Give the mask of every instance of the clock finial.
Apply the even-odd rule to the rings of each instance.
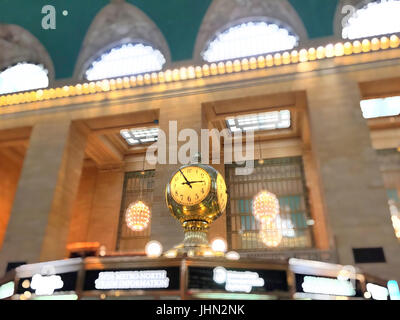
[[[192,157],[192,163],[195,164],[201,163],[201,154],[202,153],[198,152]]]

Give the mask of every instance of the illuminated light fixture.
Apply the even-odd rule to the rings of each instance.
[[[28,289],[30,286],[30,280],[27,279],[22,282],[22,286],[24,289]]]
[[[158,139],[159,128],[141,128],[139,129],[124,129],[120,131],[120,134],[128,144],[132,146],[142,144],[156,142]]]
[[[7,106],[46,100],[56,99],[64,97],[77,96],[132,88],[137,86],[152,85],[159,83],[167,83],[173,81],[180,81],[193,78],[191,67],[174,71],[168,70],[157,73],[157,79],[154,73],[150,74],[126,77],[115,80],[105,80],[87,83],[79,84],[72,86],[60,88],[53,88],[12,94],[0,95],[0,106]],[[286,64],[307,63],[306,58],[311,61],[316,58],[317,60],[335,57],[340,57],[344,55],[350,55],[366,53],[371,51],[377,51],[378,45],[381,51],[400,47],[400,38],[396,35],[391,35],[389,39],[387,36],[366,41],[362,39],[351,42],[345,42],[343,50],[341,42],[335,45],[329,44],[325,46],[319,46],[315,51],[310,48],[307,52],[307,57],[303,57],[304,63],[299,60],[299,53],[296,49],[290,53],[288,51],[280,53],[279,59],[271,54],[257,57],[257,69],[261,69]],[[227,61],[224,67],[218,68],[216,64],[212,65],[212,71],[210,65],[195,66],[196,78],[218,75],[225,69],[226,72],[230,72],[230,65]],[[241,72],[249,69],[249,60],[245,59],[241,60],[235,59],[232,64],[232,72]],[[180,73],[185,73],[182,79]],[[287,57],[290,55],[290,63]],[[8,113],[7,109],[4,113]]]
[[[211,246],[212,250],[216,252],[226,252],[227,248],[227,244],[225,240],[221,238],[217,238],[212,241]]]
[[[146,205],[141,201],[137,201],[137,202],[131,204],[127,209],[125,215],[125,220],[128,228],[129,228],[134,231],[141,231],[147,228],[148,225],[150,221],[151,213],[149,207]]]
[[[276,24],[263,22],[249,22],[237,25],[230,28],[217,35],[209,44],[207,48],[202,54],[204,60],[208,62],[213,62],[238,58],[261,55],[262,54],[293,49],[298,43],[298,37],[293,34],[287,29]]]
[[[48,87],[49,83],[48,72],[42,65],[33,64],[31,63],[23,62],[16,65],[9,67],[0,73],[0,94],[4,94],[36,89],[44,88]]]
[[[391,48],[395,48],[399,47],[400,43],[400,40],[398,36],[396,35],[392,35],[390,38],[390,46]]]
[[[148,242],[145,247],[145,250],[147,257],[154,258],[160,257],[162,253],[162,246],[160,242],[153,240],[149,242]]]
[[[160,51],[150,46],[139,43],[129,43],[113,48],[102,55],[97,60],[93,62],[86,72],[86,78],[90,81],[110,78],[114,78],[143,73],[157,71],[161,70],[166,61],[165,58]]]
[[[214,252],[210,250],[207,250],[203,252],[202,255],[206,257],[212,257],[214,256]]]
[[[345,39],[355,39],[365,37],[372,37],[378,35],[390,34],[400,32],[400,0],[385,0],[383,1],[374,1],[367,4],[355,12],[348,20],[342,31],[342,37]]]
[[[194,251],[193,250],[189,250],[188,252],[188,256],[191,257],[195,256],[194,255]]]
[[[275,111],[256,114],[252,114],[227,118],[226,123],[229,130],[233,133],[241,131],[247,131],[251,130],[255,131],[270,130],[289,128],[291,125],[291,116],[289,110],[282,110],[280,111]]]
[[[239,260],[240,258],[240,254],[238,252],[234,251],[228,251],[230,252],[226,253],[225,257],[230,260]]]
[[[101,256],[105,256],[106,254],[106,247],[104,246],[100,246],[99,251],[99,255]]]
[[[280,244],[282,240],[283,235],[280,229],[277,225],[275,221],[270,221],[262,223],[262,225],[259,234],[261,241],[268,247],[278,247]]]
[[[275,223],[276,216],[279,215],[280,209],[279,202],[277,198],[274,194],[267,191],[261,191],[254,197],[253,202],[253,214],[256,219],[261,222],[264,223],[272,221]]]
[[[177,255],[177,250],[170,250],[168,251],[164,254],[167,258],[175,258]]]
[[[307,220],[306,224],[307,222],[307,225],[312,226],[315,224],[315,220],[312,219],[308,219],[310,220]]]
[[[361,107],[364,119],[367,119],[400,115],[400,96],[395,96],[393,97],[383,98],[363,100],[361,102]]]

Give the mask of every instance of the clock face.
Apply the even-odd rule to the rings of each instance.
[[[218,174],[217,179],[217,198],[219,207],[222,213],[225,210],[227,202],[227,191],[225,182],[221,174]]]
[[[200,203],[206,198],[210,191],[211,187],[211,178],[207,172],[203,168],[192,166],[194,167],[186,167],[179,170],[173,177],[170,183],[170,187],[172,198],[178,203],[182,205],[189,206],[196,205]]]

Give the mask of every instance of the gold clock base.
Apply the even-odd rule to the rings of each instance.
[[[186,256],[191,257],[195,256],[212,257],[224,256],[224,252],[217,252],[213,250],[209,245],[206,232],[196,231],[186,231],[183,243],[176,246],[165,253],[164,256],[171,257],[179,257]]]

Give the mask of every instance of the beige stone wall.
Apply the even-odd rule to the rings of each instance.
[[[310,112],[311,124],[312,144],[315,151],[322,181],[322,190],[327,208],[330,227],[334,235],[336,247],[338,251],[340,264],[355,264],[351,248],[378,247],[383,247],[387,259],[387,263],[366,264],[358,265],[366,270],[392,277],[399,277],[400,263],[400,246],[394,235],[390,220],[389,209],[377,158],[371,142],[367,122],[362,116],[360,106],[360,94],[357,82],[347,75],[332,74],[319,79],[308,79],[308,105]]]
[[[1,250],[9,219],[11,212],[21,170],[21,165],[5,156],[0,152],[0,250]]]
[[[87,240],[90,223],[91,214],[94,203],[94,195],[95,195],[98,170],[95,165],[89,165],[83,167],[77,195],[73,206],[69,228],[68,243],[79,242],[86,242]]]
[[[122,195],[124,172],[122,169],[115,169],[113,170],[99,170],[97,174],[91,210],[89,219],[87,236],[86,240],[90,242],[97,242],[106,247],[106,250],[114,251],[116,246],[119,216]]]
[[[321,234],[329,233],[328,240],[320,248],[337,249],[340,263],[353,265],[352,247],[384,247],[387,263],[359,265],[364,269],[380,276],[400,278],[400,247],[393,234],[382,178],[371,141],[367,122],[362,118],[359,102],[361,97],[358,84],[365,81],[389,78],[400,75],[399,52],[393,49],[382,55],[375,53],[355,58],[366,63],[362,65],[346,65],[355,61],[353,56],[330,60],[221,76],[90,95],[11,107],[17,113],[8,115],[6,119],[0,119],[0,129],[33,125],[44,126],[39,133],[34,130],[22,173],[18,190],[0,260],[22,257],[34,262],[48,256],[41,254],[42,248],[52,248],[48,252],[57,252],[52,257],[64,257],[66,237],[59,235],[66,229],[68,234],[67,215],[61,214],[62,221],[56,221],[48,218],[55,212],[52,201],[69,206],[69,197],[61,197],[64,184],[59,182],[59,174],[66,173],[62,160],[68,131],[64,125],[51,125],[57,119],[68,121],[126,114],[141,110],[160,110],[160,128],[166,128],[169,120],[178,120],[180,128],[191,128],[198,130],[203,126],[201,108],[202,103],[230,99],[245,98],[284,92],[305,91],[307,98],[307,106],[310,119],[311,145],[315,163],[310,168],[317,173],[318,184],[310,183],[309,188],[319,188],[315,199],[321,202],[314,205],[315,217],[322,212],[329,226],[328,230],[318,229]],[[110,248],[115,246],[123,180],[123,169],[98,172],[89,225],[87,241],[98,241]],[[157,165],[155,195],[153,209],[152,238],[161,241],[166,249],[182,241],[182,229],[171,217],[165,205],[164,188],[173,171],[177,169],[178,165]],[[49,235],[46,225],[59,233],[57,238]],[[32,110],[40,106],[48,108],[34,112],[18,113],[22,110]],[[43,239],[49,236],[57,245],[53,247]],[[76,174],[83,166],[70,167]]]

